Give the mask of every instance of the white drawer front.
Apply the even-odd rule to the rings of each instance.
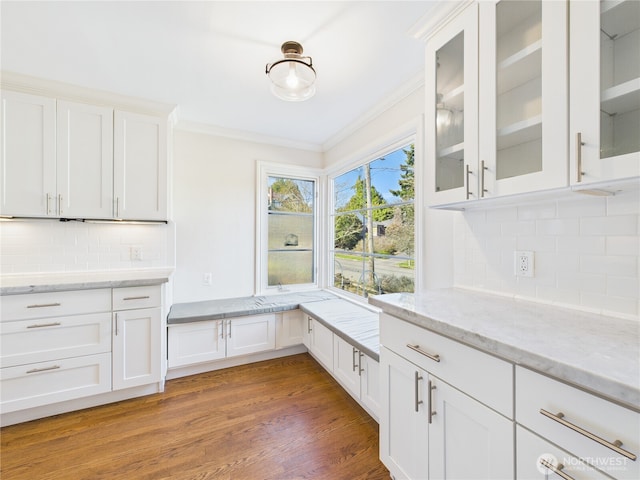
[[[21,366],[4,368],[0,370],[0,409],[5,413],[107,392],[111,391],[111,353],[106,353],[100,354]]]
[[[75,357],[111,351],[111,313],[98,313],[94,314],[60,317],[45,319],[37,319],[0,323],[0,364],[2,368],[64,358]]]
[[[113,288],[113,311],[122,310],[157,307],[161,305],[161,288],[158,284],[153,286],[130,287],[122,288]]]
[[[508,417],[513,419],[513,366],[507,362],[430,331],[383,313],[380,318],[380,343],[431,374],[443,380]]]
[[[57,316],[111,311],[111,289],[90,290],[55,292],[0,296],[0,317],[3,322],[8,321]]]
[[[516,479],[538,479],[542,480],[546,478],[559,480],[563,478],[553,471],[558,469],[575,480],[610,480],[607,476],[589,466],[567,452],[555,446],[534,434],[518,426],[516,430],[517,453],[516,458],[517,472]],[[542,462],[546,462],[549,466],[545,466]],[[558,464],[563,465],[560,469]]]
[[[606,443],[622,442],[620,447],[637,457],[640,453],[640,414],[545,376],[521,367],[516,367],[516,421],[527,427],[576,456],[585,460],[615,478],[637,480],[640,476],[639,459],[632,460],[606,446]],[[558,418],[559,413],[563,414],[561,420],[598,437],[600,441],[588,437],[571,427],[545,415],[541,410]]]

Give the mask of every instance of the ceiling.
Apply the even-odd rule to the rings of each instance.
[[[382,102],[388,101],[397,92],[422,82],[424,63],[424,43],[407,33],[437,1],[199,1],[109,1],[71,1],[17,2],[2,0],[0,4],[1,32],[0,68],[5,71],[45,78],[95,89],[177,105],[180,122],[290,142],[316,150],[326,149]],[[318,75],[316,96],[305,102],[284,102],[271,95],[264,65],[281,58],[280,45],[289,39],[303,44],[305,55],[311,56]]]

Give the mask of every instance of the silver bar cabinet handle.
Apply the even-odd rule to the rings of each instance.
[[[27,374],[36,373],[53,370],[59,369],[62,368],[58,365],[53,365],[55,366],[40,368],[36,368],[29,370],[26,372]]]
[[[355,372],[357,366],[356,361],[356,357],[357,349],[354,347],[352,347],[352,371]]]
[[[358,374],[360,377],[363,371],[364,373],[364,369],[362,367],[362,357],[365,355],[361,352],[359,352],[358,367]]]
[[[54,307],[61,306],[61,304],[56,302],[55,303],[43,304],[35,304],[29,305],[25,308],[31,309],[32,308],[39,308]]]
[[[466,164],[465,167],[465,173],[466,193],[466,199],[468,200],[471,194],[470,190],[469,181],[469,175],[472,173],[468,164]]]
[[[124,297],[123,299],[124,301],[135,300],[149,299],[151,297],[147,295],[148,296],[142,296],[128,297]]]
[[[423,401],[419,399],[419,381],[423,379],[423,378],[419,373],[418,371],[415,371],[414,383],[415,399],[415,412],[419,412],[419,405],[423,403]]]
[[[58,196],[58,213],[60,216],[63,212],[62,206],[63,202],[62,196],[60,193]]]
[[[576,136],[576,158],[577,180],[578,183],[582,181],[582,176],[585,174],[582,170],[582,146],[586,145],[582,140],[582,133],[577,131]]]
[[[118,334],[118,314],[117,311],[114,315],[115,323],[115,336],[119,335]]]
[[[227,331],[227,338],[231,338],[231,320],[228,320],[227,323],[228,330]]]
[[[53,322],[51,323],[30,325],[25,328],[29,329],[36,328],[53,327],[55,326],[59,326],[62,324],[59,322]]]
[[[563,472],[564,464],[560,463],[556,466],[555,466],[542,457],[539,462],[540,464],[565,480],[575,480],[574,478]]]
[[[46,212],[48,216],[51,212],[50,205],[51,196],[48,192],[46,195]]]
[[[554,414],[543,409],[540,409],[540,413],[549,418],[574,431],[581,434],[598,443],[633,461],[637,459],[636,455],[624,449],[620,448],[623,443],[619,440],[615,440],[610,442],[576,425],[564,419],[564,414],[561,412]]]
[[[218,327],[220,330],[220,338],[223,339],[224,339],[224,321],[219,321],[218,323]]]
[[[433,409],[432,404],[432,391],[437,388],[436,387],[435,385],[432,385],[432,381],[430,379],[428,382],[428,423],[431,424],[433,419],[433,416],[437,414],[436,413]]]
[[[489,168],[485,166],[485,162],[483,159],[481,162],[480,173],[481,177],[480,194],[480,198],[484,198],[485,194],[487,191],[485,188],[485,171]]]
[[[440,362],[440,355],[438,354],[432,354],[421,349],[419,345],[417,345],[407,344],[406,346],[412,350],[413,350],[430,359],[437,362]]]
[[[312,331],[311,322],[312,320],[310,316],[308,316],[308,333],[311,333]]]

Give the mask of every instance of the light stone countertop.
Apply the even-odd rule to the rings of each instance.
[[[621,319],[507,297],[454,288],[430,291],[419,294],[392,294],[369,297],[369,303],[396,317],[490,353],[516,364],[528,367],[640,411],[640,321]]]
[[[319,290],[315,291],[300,292],[259,296],[251,296],[172,304],[167,320],[168,325],[202,321],[278,312],[298,309],[301,303],[322,301],[336,298],[336,296],[326,291]]]
[[[336,299],[313,303],[301,303],[301,309],[306,313],[312,316],[346,341],[350,343],[375,360],[379,362],[379,314],[365,306],[358,305],[347,300],[336,298]]]
[[[167,282],[173,272],[173,268],[151,268],[143,269],[96,271],[69,272],[34,274],[24,274],[4,275],[0,276],[0,296],[10,295],[77,290],[155,285]]]

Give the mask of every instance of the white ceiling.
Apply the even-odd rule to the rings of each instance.
[[[1,65],[2,70],[60,81],[86,87],[178,105],[180,121],[193,122],[225,130],[236,131],[290,141],[319,150],[325,148],[376,106],[407,86],[421,81],[424,67],[424,44],[407,33],[436,2],[432,1],[199,1],[141,1],[72,1],[18,2],[1,0]],[[281,58],[280,45],[287,40],[300,41],[317,69],[317,95],[306,102],[292,103],[281,101],[271,95],[264,65]]]

